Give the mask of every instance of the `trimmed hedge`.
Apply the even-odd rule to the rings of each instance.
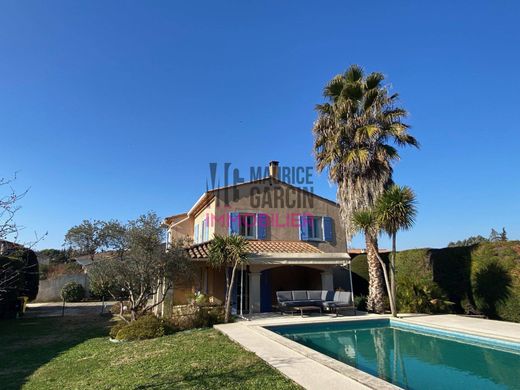
[[[434,312],[481,313],[490,318],[520,322],[520,241],[511,241],[507,242],[488,242],[469,247],[454,247],[439,249],[417,249],[398,252],[396,262],[396,277],[399,307],[404,310],[414,309],[418,311]],[[359,255],[353,259],[352,270],[359,278],[369,280],[365,255]]]

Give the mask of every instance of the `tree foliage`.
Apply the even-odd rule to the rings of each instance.
[[[173,241],[166,251],[164,244],[165,235],[159,217],[154,213],[149,213],[125,224],[122,229],[114,229],[113,232],[118,231],[121,236],[115,239],[119,242],[125,242],[125,248],[121,249],[117,256],[102,260],[96,261],[89,267],[88,272],[93,286],[99,293],[108,294],[118,300],[124,293],[128,298],[132,320],[148,312],[163,302],[167,292],[171,290],[175,283],[184,282],[193,276],[193,267],[185,249],[187,243],[183,240]],[[159,298],[151,301],[154,296]]]
[[[377,72],[366,75],[361,67],[352,64],[345,73],[335,76],[324,88],[325,103],[317,105],[318,117],[313,126],[315,156],[318,171],[328,170],[329,179],[338,186],[337,195],[342,219],[347,235],[347,240],[351,239],[356,230],[352,217],[358,211],[372,208],[377,199],[392,182],[393,163],[399,159],[397,147],[408,146],[418,146],[417,140],[408,133],[409,127],[404,121],[408,112],[398,105],[398,93],[391,94],[384,84],[384,76]],[[369,291],[368,308],[380,313],[384,308],[381,270],[373,269],[371,275],[379,279]],[[369,236],[373,242],[366,248],[370,266],[378,268],[378,264],[373,251],[377,246],[377,236]]]
[[[232,292],[234,287],[236,272],[238,266],[247,262],[247,241],[241,236],[236,235],[226,236],[215,235],[209,246],[208,260],[211,265],[216,268],[224,268],[226,277],[226,283],[225,312],[224,321],[225,323],[229,322],[231,305]],[[228,267],[231,267],[231,276],[228,272]]]
[[[502,228],[502,232],[500,233],[492,227],[489,237],[487,238],[480,235],[475,236],[471,236],[465,239],[452,242],[448,243],[448,247],[458,247],[471,246],[487,242],[496,242],[500,241],[504,242],[508,241],[507,233],[505,229],[506,228]]]

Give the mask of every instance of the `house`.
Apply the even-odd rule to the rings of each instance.
[[[188,249],[188,253],[197,265],[198,275],[194,285],[174,289],[173,300],[176,304],[185,302],[186,296],[196,290],[223,301],[226,289],[225,270],[211,268],[207,262],[209,244],[215,234],[221,235],[236,234],[244,236],[248,241],[249,254],[247,266],[240,270],[233,294],[233,310],[238,313],[270,312],[276,303],[276,290],[325,289],[331,290],[335,289],[333,273],[335,268],[348,266],[350,258],[346,250],[346,236],[340,220],[339,207],[337,203],[280,180],[278,162],[272,161],[269,165],[269,175],[261,179],[209,190],[203,194],[187,212],[169,217],[164,220],[167,231],[168,242],[177,238],[190,237],[194,242]]]

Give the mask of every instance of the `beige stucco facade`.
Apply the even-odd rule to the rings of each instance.
[[[263,241],[290,242],[300,242],[300,216],[329,217],[332,221],[332,238],[326,239],[304,240],[309,244],[318,249],[315,254],[303,253],[260,253],[250,257],[244,275],[240,274],[246,292],[248,301],[246,310],[253,312],[261,311],[261,306],[265,307],[265,300],[275,301],[274,291],[286,288],[326,289],[330,290],[334,289],[332,268],[345,265],[347,260],[345,233],[340,220],[339,207],[336,203],[273,178],[261,180],[206,192],[186,214],[165,219],[170,239],[183,237],[198,238],[194,243],[201,245],[204,241],[209,241],[216,235],[229,235],[229,214],[267,214],[267,224]],[[226,290],[224,270],[211,269],[203,259],[197,260],[200,274],[192,289],[200,291],[223,301]],[[207,235],[193,234],[203,224],[206,219]],[[261,289],[266,287],[266,274],[270,277],[269,285],[270,293],[262,293]],[[174,292],[176,302],[188,295],[185,288],[182,294]]]

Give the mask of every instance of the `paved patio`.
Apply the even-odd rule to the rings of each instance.
[[[360,313],[356,316],[350,316],[338,317],[326,315],[313,315],[304,317],[274,314],[261,314],[252,316],[249,320],[240,320],[231,324],[215,325],[217,329],[248,350],[252,351],[269,364],[306,389],[398,389],[399,387],[354,368],[277,334],[264,329],[265,326],[274,325],[353,321],[371,319],[391,318],[389,316]],[[413,315],[401,315],[399,321],[445,330],[461,332],[520,343],[520,324],[454,315]]]

